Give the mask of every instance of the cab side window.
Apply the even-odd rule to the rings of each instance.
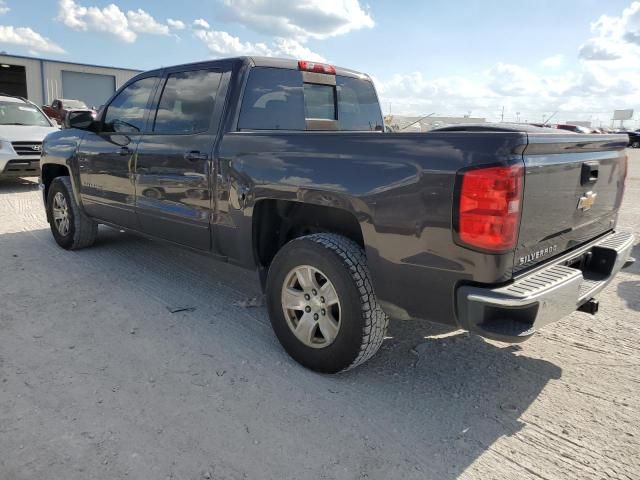
[[[147,105],[150,97],[155,87],[158,77],[149,77],[139,80],[129,85],[116,96],[107,108],[104,119],[103,132],[124,133],[133,134],[142,132],[144,127],[145,115]]]
[[[177,73],[169,75],[165,84],[155,116],[153,128],[153,133],[170,134],[192,134],[204,132],[209,129],[217,92],[220,83],[221,73],[205,70],[197,70]]]
[[[238,125],[239,130],[305,130],[305,106],[303,85],[301,72],[293,70],[273,68],[260,68],[251,69],[244,94]]]

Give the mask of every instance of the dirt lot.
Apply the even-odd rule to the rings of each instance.
[[[427,322],[393,322],[383,348],[373,360],[354,371],[336,376],[322,376],[301,368],[287,357],[272,334],[264,308],[246,308],[245,300],[260,294],[254,274],[186,251],[104,228],[94,249],[66,253],[53,244],[36,185],[29,181],[4,181],[0,187],[0,480],[65,479],[401,479],[640,479],[640,264],[621,274],[601,296],[601,311],[595,318],[579,313],[547,328],[522,346],[510,346],[446,331]],[[630,153],[631,168],[621,225],[640,235],[640,151]],[[168,310],[186,307],[195,310],[172,313]]]

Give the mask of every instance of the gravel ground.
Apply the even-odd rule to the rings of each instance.
[[[620,274],[601,296],[601,311],[595,318],[579,312],[549,327],[521,346],[509,346],[446,330],[426,322],[394,322],[379,354],[364,366],[339,376],[323,376],[303,369],[288,358],[272,334],[265,309],[246,301],[260,294],[256,275],[190,252],[104,228],[95,248],[69,253],[58,248],[51,237],[35,183],[26,180],[0,182],[0,480],[65,479],[394,479],[640,479],[640,264]],[[630,152],[630,175],[620,224],[640,235],[640,153]]]

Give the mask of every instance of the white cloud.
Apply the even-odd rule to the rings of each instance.
[[[320,62],[327,62],[326,58],[314,52],[296,40],[279,38],[274,43],[274,56],[287,57],[297,59],[301,59]]]
[[[169,35],[169,27],[156,21],[151,15],[141,9],[134,11],[127,11],[127,17],[130,29],[136,32],[160,35]]]
[[[210,27],[209,23],[205,20],[201,18],[197,19],[193,22],[193,27],[196,28],[210,29]]]
[[[196,29],[194,32],[195,37],[203,41],[212,54],[222,56],[255,55],[270,55],[273,53],[265,43],[257,43],[243,42],[237,37],[231,35],[227,32],[201,29]]]
[[[636,62],[640,61],[640,1],[633,1],[629,7],[623,10],[622,14],[618,17],[603,15],[590,26],[594,36],[586,41],[579,49],[579,58],[589,61],[609,61]]]
[[[0,15],[3,15],[7,13],[11,10],[11,8],[7,6],[5,1],[4,0],[0,0]]]
[[[360,4],[359,0],[299,0],[295,2],[288,0],[273,0],[268,2],[261,0],[223,0],[232,18],[247,27],[261,33],[286,38],[294,38],[301,41],[311,38],[321,39],[345,34],[351,31],[374,26],[374,21],[370,15]]]
[[[640,2],[634,2],[630,7],[623,12],[623,20],[625,28],[623,37],[626,41],[640,46]]]
[[[535,95],[543,93],[541,80],[526,68],[516,65],[499,63],[489,71],[489,76],[490,80],[488,86],[496,93],[500,95],[511,96]]]
[[[199,26],[203,28],[194,28],[193,33],[195,37],[202,41],[213,55],[217,57],[250,55],[261,56],[286,57],[298,59],[304,59],[316,61],[327,61],[324,57],[314,52],[298,41],[291,39],[277,38],[269,45],[265,43],[261,42],[254,43],[241,41],[241,39],[226,32],[206,29],[201,25]]]
[[[543,67],[548,67],[553,68],[561,66],[564,62],[564,56],[561,54],[557,54],[543,59],[541,63]]]
[[[66,53],[64,49],[55,43],[28,27],[0,26],[0,43],[5,43],[29,47],[33,52]]]
[[[605,61],[621,59],[623,55],[619,50],[619,46],[605,39],[595,38],[596,39],[591,39],[581,46],[579,50],[579,57],[586,60],[593,61]]]
[[[611,117],[612,110],[622,108],[640,108],[640,71],[621,75],[609,66],[585,62],[578,71],[549,75],[540,75],[523,66],[500,63],[487,70],[463,77],[440,77],[428,78],[419,72],[397,74],[386,80],[376,80],[376,86],[386,113],[390,104],[394,113],[404,115],[424,115],[434,112],[439,116],[460,116],[472,112],[472,116],[481,116],[498,121],[503,105],[506,111],[505,119],[511,121],[516,119],[516,112],[521,112],[520,120],[538,121],[557,110],[555,121],[580,120],[600,120],[607,123]]]
[[[186,25],[183,21],[170,18],[166,20],[169,27],[175,30],[184,30],[186,27]]]
[[[79,5],[73,0],[59,0],[58,20],[68,27],[80,31],[92,31],[111,34],[128,43],[135,42],[138,33],[169,35],[169,26],[156,21],[153,17],[142,9],[123,11],[115,4],[110,4],[103,8],[93,6],[87,7]]]
[[[492,108],[499,96],[487,86],[488,79],[478,80],[478,78],[470,79],[466,77],[456,76],[427,78],[420,72],[413,72],[405,74],[395,74],[387,81],[375,79],[375,83],[383,108],[387,112],[390,106],[394,113],[404,115],[426,115],[434,112],[438,116],[461,115],[466,114],[470,111],[486,110]]]
[[[136,33],[129,28],[129,23],[126,15],[115,4],[111,4],[104,8],[94,7],[84,7],[77,4],[72,0],[59,0],[59,12],[58,19],[70,28],[81,31],[94,31],[112,34],[122,40],[130,43],[135,41],[137,37]]]

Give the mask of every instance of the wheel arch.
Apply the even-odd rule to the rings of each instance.
[[[280,248],[291,240],[303,236],[316,233],[334,233],[350,239],[357,243],[361,248],[365,249],[365,241],[361,225],[362,221],[354,211],[339,207],[276,199],[261,199],[256,202],[253,209],[253,250],[255,261],[259,268],[267,270],[271,262]]]
[[[50,186],[54,179],[58,177],[65,176],[70,176],[70,172],[67,166],[55,163],[44,163],[41,168],[41,181],[44,201],[46,202]],[[70,180],[73,182],[73,179]]]

